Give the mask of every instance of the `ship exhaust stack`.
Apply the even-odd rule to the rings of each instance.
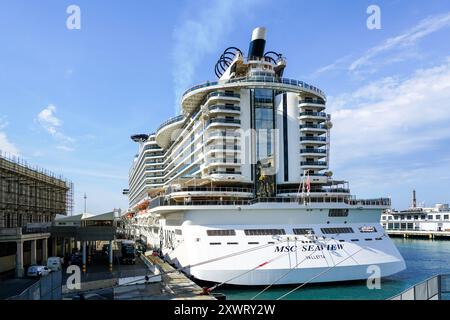
[[[262,27],[259,27],[254,29],[252,35],[252,39],[249,46],[248,57],[251,58],[262,58],[264,55],[265,46],[266,42],[266,28]]]

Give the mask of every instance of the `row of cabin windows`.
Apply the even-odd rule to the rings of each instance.
[[[402,215],[400,216],[396,215],[392,217],[392,216],[387,217],[385,216],[382,217],[382,220],[424,220],[428,219],[429,220],[440,220],[442,216],[444,220],[448,220],[449,218],[449,214],[444,214],[446,215],[434,215],[436,216],[430,215],[413,215],[415,216],[409,215],[408,216]]]
[[[244,231],[245,235],[249,236],[272,235],[285,235],[286,231],[283,229],[245,229]],[[354,233],[353,228],[349,227],[335,227],[331,228],[321,228],[321,232],[324,234],[337,234]],[[221,230],[207,230],[207,236],[236,236],[236,230]],[[311,228],[294,228],[292,232],[296,235],[302,235],[315,234],[314,230]],[[362,227],[358,229],[362,233],[378,232],[375,227]]]

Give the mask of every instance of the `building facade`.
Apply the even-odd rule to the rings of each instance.
[[[0,154],[0,274],[15,269],[16,276],[21,277],[24,273],[24,266],[41,262],[45,263],[48,255],[48,248],[53,246],[47,242],[50,236],[49,228],[56,215],[71,213],[72,207],[72,184],[68,181],[54,175],[41,169],[33,168],[18,159],[8,159]]]

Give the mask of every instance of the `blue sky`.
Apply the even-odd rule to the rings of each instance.
[[[64,175],[75,183],[75,213],[83,209],[83,193],[88,193],[88,211],[98,213],[119,207],[127,208],[127,200],[120,191],[127,186],[127,174],[137,146],[128,138],[133,133],[151,132],[162,122],[177,113],[179,94],[191,85],[215,78],[213,68],[217,59],[225,48],[232,45],[247,50],[252,29],[257,26],[267,26],[267,49],[283,52],[288,61],[285,77],[307,81],[323,89],[328,95],[328,107],[333,119],[331,165],[335,177],[349,180],[353,193],[361,197],[391,196],[396,209],[409,206],[411,189],[416,188],[419,200],[431,205],[437,202],[450,202],[450,21],[450,2],[445,0],[421,1],[414,0],[380,1],[290,1],[286,0],[166,1],[43,0],[39,1],[0,0],[0,149],[19,156],[31,163]],[[366,27],[367,7],[376,3],[381,9],[381,30],[370,30]],[[66,8],[73,3],[81,8],[81,30],[68,30]]]

